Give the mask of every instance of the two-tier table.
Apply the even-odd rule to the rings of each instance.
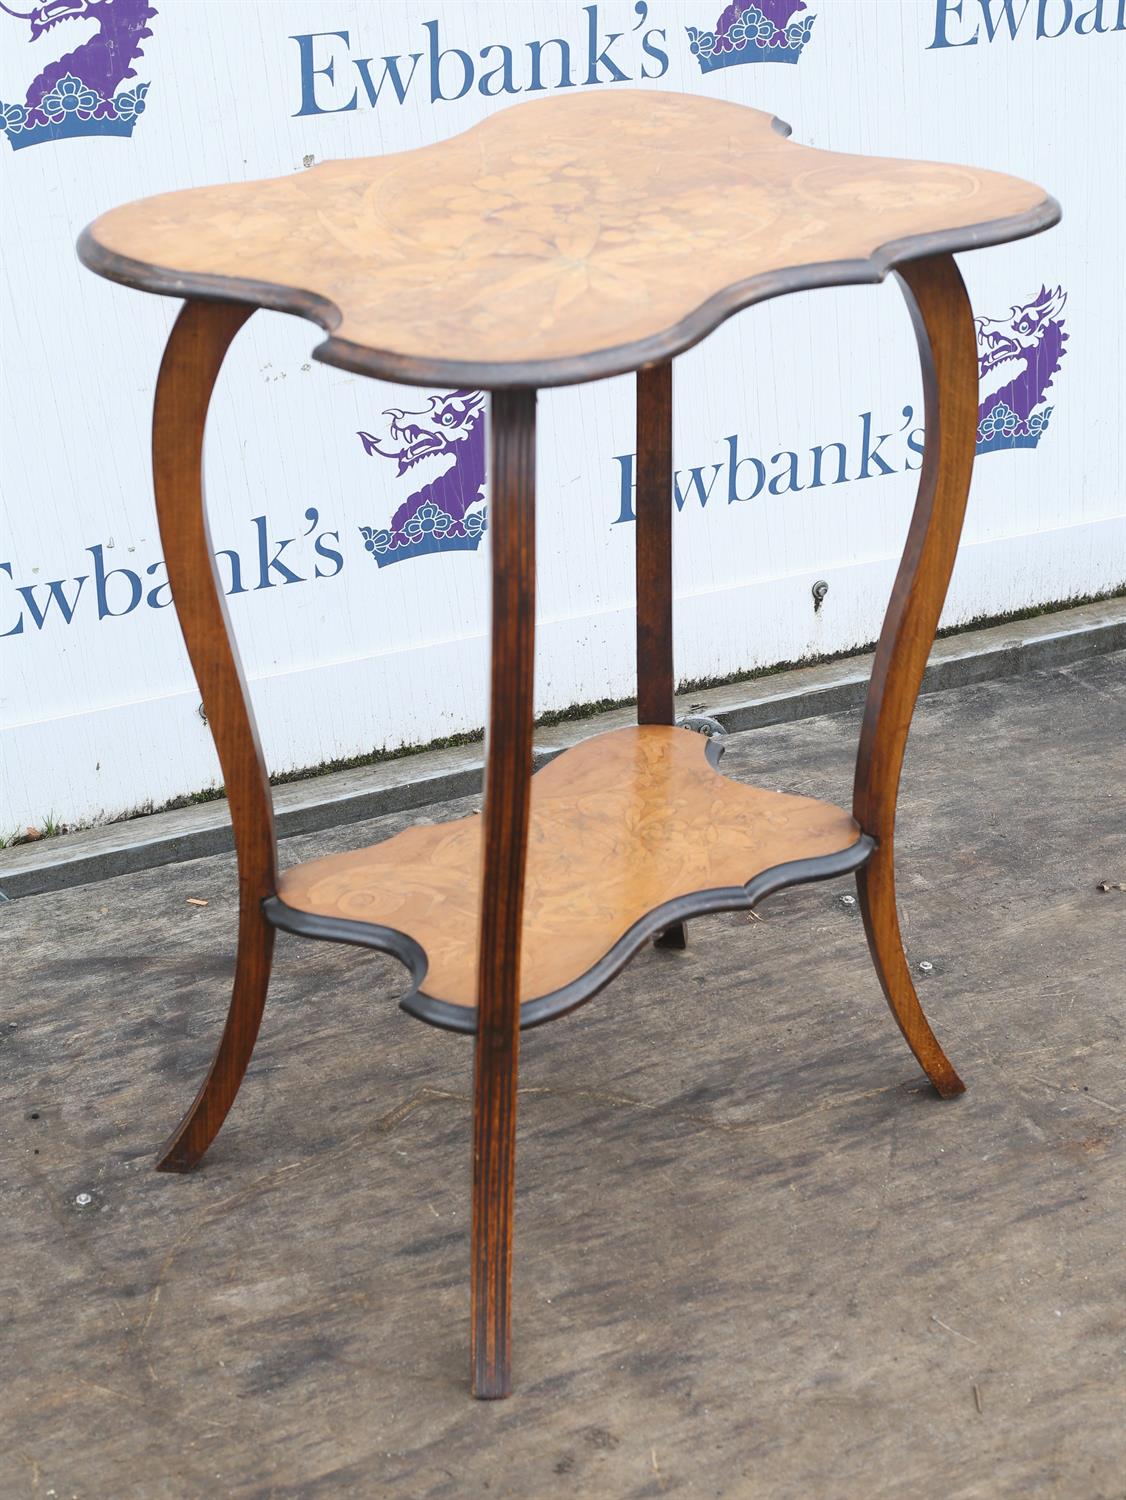
[[[85,265],[119,283],[185,299],[157,376],[153,425],[154,493],[175,605],[221,761],[241,877],[239,943],[230,1013],[210,1072],[158,1164],[176,1172],[195,1167],[223,1122],[246,1070],[266,998],[275,929],[386,950],[404,961],[412,982],[402,1008],[426,1022],[475,1035],[472,1213],[472,1365],[474,1393],[495,1398],[510,1391],[510,1287],[519,1032],[587,1001],[650,939],[681,946],[686,917],[749,907],[781,887],[855,872],[873,964],[908,1045],[942,1097],[964,1088],[922,1014],[905,959],[897,919],[892,853],[897,789],[910,720],[955,558],[974,456],[978,402],[974,320],[953,253],[1018,238],[1054,225],[1060,210],[1036,185],[964,167],[840,155],[794,145],[771,117],[742,106],[668,93],[613,90],[508,107],[451,141],[397,155],[330,163],[278,179],[175,192],[118,208],[85,229],[78,246]],[[405,383],[488,391],[492,649],[483,816],[411,829],[379,845],[278,870],[269,781],[216,572],[202,494],[202,438],[212,390],[229,344],[257,307],[301,314],[328,332],[313,357],[348,370]],[[915,511],[877,650],[859,744],[852,810],[733,782],[719,774],[715,742],[675,724],[672,637],[672,359],[741,308],[798,289],[880,281],[894,268],[914,322],[925,383],[925,450]],[[532,777],[536,389],[637,372],[637,726],[587,739]]]

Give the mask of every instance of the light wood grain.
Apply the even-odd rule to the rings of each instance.
[[[797,285],[877,279],[887,268],[869,263],[882,246],[900,245],[890,260],[925,251],[927,237],[946,236],[933,250],[956,250],[1046,227],[1046,193],[1027,181],[973,168],[829,153],[788,142],[763,111],[689,95],[618,89],[525,103],[500,111],[458,137],[411,152],[323,164],[282,178],[175,192],[117,208],[95,221],[79,246],[85,261],[101,273],[164,293],[198,291],[301,311],[334,331],[317,355],[327,361],[415,380],[475,371],[475,383],[539,385],[604,373],[608,360],[595,358],[584,376],[572,362],[627,346],[614,368],[637,368],[655,338],[681,348],[745,302]],[[709,309],[708,302],[750,279],[758,286]],[[363,355],[377,350],[406,363],[399,369]],[[1043,222],[1011,222],[1038,211]]]
[[[550,994],[586,973],[639,918],[668,901],[696,892],[740,886],[774,865],[848,849],[858,839],[859,827],[845,811],[815,800],[745,786],[723,777],[706,759],[706,738],[671,725],[628,727],[587,740],[550,763],[533,778],[526,880],[520,995],[523,1002]],[[472,817],[445,824],[413,828],[371,848],[312,861],[280,875],[279,896],[287,906],[329,917],[389,926],[414,938],[426,952],[430,964],[421,988],[427,996],[470,1007],[476,1002],[476,953],[479,916],[480,818]]]

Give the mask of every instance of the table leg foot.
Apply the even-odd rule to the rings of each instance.
[[[913,984],[902,942],[897,911],[893,868],[890,855],[881,861],[883,850],[877,850],[870,863],[857,872],[858,898],[872,959],[890,1008],[911,1050],[937,1092],[943,1098],[955,1097],[965,1091],[965,1085],[946,1056],[926,1019]]]
[[[686,923],[678,922],[665,929],[654,941],[654,946],[659,949],[678,951],[684,951],[687,947],[687,934]]]
[[[182,1173],[192,1170],[204,1155],[222,1125],[236,1097],[255,1044],[266,999],[272,963],[274,931],[258,910],[244,911],[240,919],[240,936],[232,996],[224,1032],[210,1068],[195,1100],[159,1155],[157,1170]]]
[[[478,1036],[477,1080],[475,1105],[472,1240],[472,1394],[479,1399],[502,1399],[511,1393],[511,1287],[514,1221],[514,1178],[518,1043],[496,1031],[489,1039]]]

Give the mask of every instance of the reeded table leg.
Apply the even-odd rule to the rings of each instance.
[[[493,393],[490,406],[490,536],[492,573],[490,702],[484,799],[482,884],[475,1053],[471,1256],[473,1394],[483,1398],[507,1397],[511,1389],[511,1281],[520,1006],[520,956],[532,760],[535,570],[535,391],[518,390]]]
[[[968,296],[952,255],[909,261],[898,270],[915,327],[924,379],[926,440],[916,505],[875,657],[859,745],[854,790],[854,816],[864,831],[878,839],[878,850],[857,876],[859,901],[873,960],[889,1005],[913,1053],[940,1095],[950,1098],[965,1088],[932,1032],[917,997],[902,944],[896,906],[893,839],[899,780],[911,719],[954,565],[970,484],[977,428],[978,392],[975,331]]]
[[[672,526],[673,504],[672,415],[672,362],[637,371],[636,381],[636,422],[637,474],[635,509],[635,545],[638,724],[673,724],[675,720],[672,624]],[[686,948],[686,924],[678,921],[657,937],[654,946],[673,949]]]
[[[197,1164],[220,1128],[237,1093],[256,1041],[270,974],[275,929],[264,920],[261,902],[276,891],[276,855],[269,785],[212,550],[202,482],[202,447],[208,405],[227,348],[253,309],[235,305],[186,301],[166,346],[157,384],[153,420],[153,472],[159,527],[176,610],[220,760],[237,848],[240,894],[238,951],[231,1004],[219,1048],[195,1101],[164,1148],[157,1164],[161,1170],[185,1172]]]

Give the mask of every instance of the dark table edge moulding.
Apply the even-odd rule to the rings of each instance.
[[[248,279],[207,273],[180,273],[111,252],[97,241],[89,224],[80,235],[76,249],[81,263],[107,280],[156,294],[209,301],[230,302],[301,316],[319,326],[331,336],[311,352],[315,360],[350,372],[409,385],[498,390],[568,386],[632,372],[663,362],[691,348],[738,311],[782,295],[828,287],[879,284],[898,265],[924,257],[968,251],[1035,235],[1059,223],[1062,208],[1048,195],[1041,204],[1022,213],[975,225],[910,236],[879,246],[866,258],[816,263],[752,276],[718,291],[673,326],[654,336],[588,353],[527,362],[482,362],[417,357],[372,349],[332,335],[342,316],[336,304],[319,294]]]
[[[767,897],[787,887],[831,879],[855,872],[868,862],[877,847],[877,841],[862,832],[850,846],[829,854],[790,861],[762,870],[744,885],[698,891],[679,896],[647,911],[583,974],[559,989],[520,1004],[520,1029],[527,1030],[573,1011],[597,995],[651,939],[656,938],[678,922],[722,912],[750,910]],[[405,964],[415,988],[398,1002],[404,1012],[441,1029],[464,1034],[477,1033],[477,1008],[432,997],[422,990],[428,963],[425,950],[417,940],[393,927],[305,911],[289,905],[278,895],[264,899],[261,910],[272,927],[300,936],[363,947],[386,953]],[[709,765],[718,772],[723,749],[722,739],[708,739],[705,752]]]

